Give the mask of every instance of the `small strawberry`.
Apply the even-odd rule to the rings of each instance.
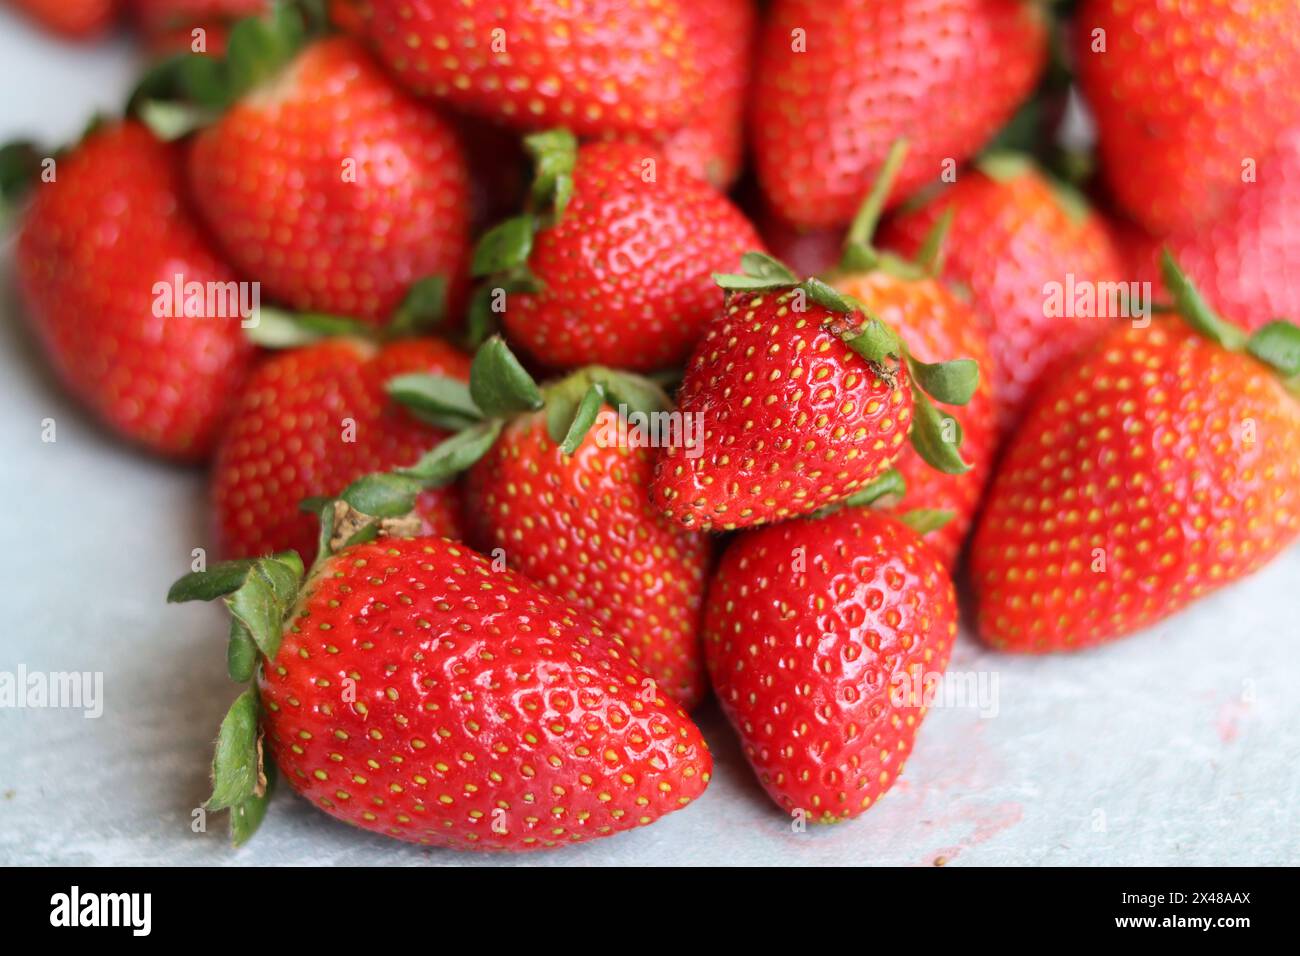
[[[188,178],[198,209],[233,263],[263,284],[266,295],[298,310],[356,317],[373,325],[383,324],[416,282],[437,275],[454,292],[467,258],[467,171],[453,127],[393,85],[353,38],[338,36],[303,43],[303,23],[292,8],[279,8],[267,18],[243,20],[233,29],[226,58],[190,57],[178,67],[184,92],[199,106],[220,111],[217,118],[195,135],[188,155]]]
[[[1214,315],[1168,256],[1164,275],[1190,328],[1171,318],[1158,318],[1148,326],[1118,325],[1073,367],[1043,391],[1002,460],[972,546],[971,563],[981,637],[999,649],[1031,653],[1079,649],[1120,637],[1164,619],[1211,591],[1256,571],[1300,535],[1300,334],[1300,328],[1278,320],[1250,335]]]
[[[741,740],[744,752],[765,790],[786,812],[802,812],[813,822],[835,822],[857,816],[874,804],[899,776],[926,710],[926,695],[946,667],[958,626],[954,587],[939,560],[912,530],[894,518],[858,508],[847,508],[824,517],[787,522],[741,534],[732,541],[718,566],[707,600],[704,643],[709,674],[719,701]]]
[[[293,550],[309,561],[316,551],[316,520],[298,508],[304,499],[334,495],[365,474],[411,465],[449,433],[422,423],[387,396],[387,382],[396,376],[415,373],[439,374],[467,381],[470,359],[452,347],[434,339],[402,339],[382,345],[355,338],[336,338],[273,355],[258,367],[242,391],[216,453],[212,479],[212,495],[219,553],[227,557],[253,557]],[[425,522],[421,533],[460,537],[459,500],[453,487],[431,488],[421,495],[416,509]]]
[[[1292,0],[1247,0],[1226,4],[1218,0],[1084,0],[1076,15],[1079,83],[1097,122],[1102,176],[1127,213],[1155,234],[1190,230],[1215,218],[1241,189],[1247,169],[1265,166],[1285,130],[1300,125],[1300,6]]]
[[[369,0],[369,29],[377,53],[397,79],[415,93],[447,101],[460,109],[528,130],[563,124],[580,135],[662,132],[685,125],[701,102],[702,89],[683,0],[584,0],[580,3],[539,3],[534,0]]]
[[[180,579],[169,594],[171,602],[224,597],[234,616],[228,660],[232,678],[257,683],[237,699],[220,728],[209,809],[230,809],[235,843],[246,841],[263,818],[277,767],[294,790],[338,820],[408,842],[460,849],[515,851],[565,846],[648,824],[698,798],[708,784],[712,761],[697,727],[593,620],[516,574],[456,543],[437,537],[400,537],[401,519],[379,521],[338,501],[323,506],[325,548],[306,577],[294,554],[226,564]],[[404,507],[372,481],[348,492],[388,513]]]
[[[211,452],[231,400],[244,378],[253,352],[242,331],[244,297],[238,293],[235,275],[217,256],[185,207],[179,154],[135,122],[102,126],[46,169],[53,175],[37,177],[33,201],[20,220],[15,271],[27,314],[56,370],[71,392],[117,433],[161,455],[182,460],[201,460]],[[205,290],[198,299],[173,295],[178,275],[186,287]],[[221,306],[209,313],[213,290],[221,292]]]
[[[641,666],[685,708],[694,707],[704,692],[698,630],[710,552],[707,537],[672,525],[653,506],[647,489],[654,469],[653,424],[663,424],[658,440],[673,440],[668,399],[658,387],[637,376],[592,366],[539,389],[498,337],[481,346],[468,385],[434,377],[404,376],[389,383],[392,393],[431,421],[469,427],[405,473],[425,482],[444,481],[468,467],[465,513],[470,542],[595,617],[611,633],[622,639]]]
[[[507,334],[536,360],[556,369],[598,364],[645,372],[684,362],[714,310],[717,294],[710,274],[736,269],[745,250],[759,243],[751,224],[720,192],[669,162],[656,148],[630,143],[601,142],[576,147],[571,134],[558,130],[531,136],[525,141],[537,161],[533,211],[499,225],[481,240],[472,266],[476,275],[491,276],[481,291],[479,312],[496,299],[506,303],[499,316]]]
[[[118,4],[116,0],[7,0],[11,5],[31,17],[43,27],[68,39],[82,40],[101,35],[107,31],[116,17]]]
[[[965,288],[978,316],[986,323],[992,360],[991,375],[1004,431],[1012,427],[1045,375],[1107,331],[1112,318],[1101,305],[1106,290],[1123,280],[1123,270],[1102,220],[1075,194],[1047,179],[1031,162],[1011,153],[985,157],[955,183],[912,209],[901,212],[881,231],[881,243],[909,255],[917,251],[942,217],[951,211],[952,221],[945,240],[944,276]],[[1063,290],[1059,308],[1048,294],[1049,283],[1064,289],[1090,287],[1096,291],[1093,306],[1079,307]]]
[[[767,200],[792,222],[805,227],[841,226],[849,222],[896,138],[907,137],[914,147],[890,195],[897,202],[941,174],[943,162],[961,162],[979,150],[1009,118],[1032,89],[1046,59],[1045,17],[1039,5],[1015,0],[914,0],[906,5],[855,0],[775,0],[760,40],[750,111],[757,174]]]

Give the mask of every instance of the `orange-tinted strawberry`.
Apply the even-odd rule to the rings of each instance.
[[[716,307],[718,296],[711,274],[736,270],[746,249],[755,247],[759,239],[746,219],[719,191],[668,161],[655,147],[630,143],[594,142],[575,149],[572,138],[560,130],[529,137],[528,142],[538,160],[538,181],[557,182],[552,169],[563,169],[572,192],[554,195],[554,212],[538,210],[500,225],[482,240],[474,264],[476,274],[491,276],[484,289],[508,289],[508,299],[499,317],[508,336],[534,359],[550,367],[567,368],[598,364],[646,372],[684,362]]]
[[[42,26],[69,39],[82,40],[103,34],[111,25],[117,13],[118,0],[9,0],[9,4],[31,17]]]
[[[266,295],[299,310],[352,316],[375,325],[384,322],[418,280],[437,274],[454,287],[467,256],[467,175],[461,150],[451,126],[396,87],[351,37],[332,37],[307,45],[272,82],[242,96],[212,125],[198,132],[189,154],[188,173],[195,201],[232,263],[262,282]]]
[[[1007,120],[1032,89],[1047,55],[1043,12],[1035,5],[1013,0],[914,0],[908,4],[837,0],[775,0],[760,41],[750,113],[757,173],[767,200],[790,221],[809,228],[846,225],[875,177],[892,142],[904,136],[914,145],[890,196],[900,200],[941,174],[945,160],[960,163],[980,149]]]
[[[242,330],[243,307],[253,305],[251,294],[242,297],[233,272],[219,259],[186,208],[178,153],[132,121],[100,128],[65,155],[56,158],[51,181],[36,183],[34,199],[22,218],[16,249],[16,274],[27,314],[58,374],[71,392],[113,430],[156,453],[183,460],[205,459],[214,444],[232,398],[246,375],[252,352]],[[186,287],[202,291],[192,300]],[[183,293],[175,295],[177,276]]]
[[[1105,290],[1124,279],[1123,271],[1103,222],[1073,194],[1063,191],[1020,157],[1003,155],[989,158],[915,209],[899,213],[881,232],[882,243],[910,255],[919,249],[938,221],[949,209],[953,217],[946,239],[943,275],[966,289],[977,315],[986,321],[992,366],[989,371],[1005,429],[1013,425],[1046,373],[1104,333],[1113,319]],[[1093,305],[1080,307],[1069,289],[1095,289]],[[1048,293],[1059,286],[1060,302]]]
[[[1300,124],[1300,6],[1292,0],[1245,0],[1226,4],[1218,0],[1084,0],[1076,15],[1079,81],[1097,122],[1102,173],[1111,191],[1131,216],[1155,234],[1191,229],[1216,217],[1233,199],[1250,167],[1266,165],[1284,131]]]
[[[1177,612],[1197,598],[1255,571],[1300,535],[1300,404],[1283,383],[1300,381],[1300,328],[1279,321],[1251,336],[1211,315],[1169,265],[1165,276],[1197,331],[1172,318],[1156,318],[1149,327],[1117,326],[1069,371],[1046,387],[1000,462],[972,547],[971,562],[981,636],[997,648],[1033,653],[1083,648],[1129,634]]]
[[[730,543],[712,581],[706,607],[705,654],[715,693],[741,740],[745,754],[767,793],[788,813],[802,812],[812,822],[834,822],[856,816],[874,804],[899,776],[926,710],[926,695],[946,667],[956,633],[957,605],[952,583],[938,558],[910,529],[892,517],[848,507],[825,517],[787,522],[741,534]]]
[[[313,345],[272,355],[258,367],[243,390],[217,451],[212,480],[212,496],[219,553],[229,557],[260,556],[294,549],[307,561],[316,551],[316,520],[298,508],[306,498],[334,495],[367,473],[409,466],[446,437],[447,431],[424,424],[387,397],[387,381],[402,374],[435,373],[466,381],[470,359],[452,347],[434,339],[404,339],[381,346],[355,339],[329,339]],[[460,537],[459,499],[453,486],[423,491],[418,504],[424,532]]]
[[[682,2],[678,0],[584,0],[580,3],[539,0],[369,0],[369,25],[375,49],[392,73],[414,93],[448,101],[461,109],[530,130],[563,124],[583,136],[615,132],[663,132],[686,124],[701,103],[700,75]]]
[[[565,846],[645,825],[690,803],[706,789],[711,759],[699,730],[667,695],[657,691],[620,642],[605,636],[597,623],[528,580],[445,538],[386,536],[365,544],[341,541],[302,579],[302,565],[286,557],[215,567],[177,582],[169,600],[209,599],[225,595],[236,618],[229,658],[232,677],[257,683],[237,699],[221,728],[208,809],[231,808],[235,842],[247,840],[263,816],[275,766],[294,790],[333,817],[372,832],[414,843],[461,849],[518,851]],[[255,601],[263,613],[246,622],[241,612]],[[353,511],[339,516],[348,528]]]

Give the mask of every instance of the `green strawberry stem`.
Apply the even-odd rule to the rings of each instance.
[[[907,153],[908,141],[900,137],[891,144],[870,191],[851,224],[845,240],[844,260],[840,267],[846,271],[862,271],[873,266],[876,260],[873,244],[874,233],[898,173],[901,169]]]
[[[904,476],[896,469],[891,468],[875,479],[863,488],[845,498],[817,510],[811,517],[819,518],[850,507],[868,507],[886,497],[900,499],[906,494],[906,482]]]
[[[443,322],[446,315],[446,279],[439,275],[432,275],[419,280],[412,285],[403,301],[381,328],[347,317],[316,312],[295,312],[268,306],[259,306],[256,323],[245,328],[245,336],[256,345],[271,349],[300,348],[326,339],[346,336],[376,342],[427,334]]]

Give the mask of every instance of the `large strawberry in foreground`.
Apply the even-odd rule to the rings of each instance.
[[[468,380],[469,357],[437,339],[404,339],[381,345],[356,338],[338,338],[272,355],[254,371],[232,411],[232,419],[217,448],[212,477],[212,496],[219,553],[226,557],[249,557],[294,550],[308,562],[315,554],[317,521],[298,507],[306,498],[333,496],[367,473],[412,465],[448,435],[447,431],[423,423],[387,395],[387,383],[397,376],[421,373]],[[424,490],[416,504],[426,533],[460,537],[459,499],[453,486]]]
[[[757,174],[768,203],[794,224],[811,227],[847,225],[877,174],[892,143],[903,136],[914,146],[890,196],[895,202],[942,175],[945,163],[960,163],[978,151],[1011,116],[1033,87],[1046,58],[1045,14],[1038,4],[1009,0],[913,0],[907,4],[866,0],[776,0],[769,14],[760,43],[751,98],[751,123]]]
[[[306,576],[293,555],[222,565],[177,581],[168,600],[226,598],[235,618],[228,658],[233,679],[257,683],[236,700],[220,729],[209,809],[231,808],[235,842],[247,840],[265,812],[275,765],[292,788],[331,816],[366,830],[420,844],[472,850],[525,850],[565,846],[652,823],[704,793],[712,763],[701,733],[669,697],[655,690],[619,641],[606,637],[594,621],[514,572],[501,569],[466,547],[439,537],[400,537],[400,519],[376,520],[338,501],[324,505],[326,551]]]
[[[1265,165],[1285,131],[1300,124],[1300,6],[1292,0],[1179,0],[1084,0],[1075,16],[1079,83],[1097,122],[1102,173],[1109,188],[1130,215],[1156,234],[1192,229],[1215,218],[1232,200],[1253,167]]]
[[[71,392],[114,431],[159,454],[183,460],[201,460],[210,452],[234,394],[245,376],[252,352],[241,325],[253,317],[240,314],[253,301],[236,286],[236,276],[219,258],[190,215],[184,197],[179,155],[137,123],[129,122],[101,127],[56,161],[52,182],[36,182],[32,202],[21,218],[15,258],[18,283],[27,314],[60,378]]]
[[[1250,336],[1214,315],[1167,258],[1166,278],[1192,328],[1173,318],[1158,318],[1148,327],[1118,326],[1042,394],[1002,459],[972,545],[971,564],[981,637],[999,649],[1033,653],[1078,649],[1121,637],[1168,617],[1196,599],[1255,571],[1300,537],[1300,328],[1285,322],[1271,323]]]
[[[741,739],[744,753],[769,796],[788,813],[802,811],[811,822],[834,822],[859,815],[875,803],[898,778],[926,709],[928,696],[947,664],[957,629],[957,605],[952,583],[939,560],[911,529],[895,519],[852,506],[822,518],[787,522],[736,536],[723,557],[710,589],[705,620],[705,651],[711,680],[722,707]]]

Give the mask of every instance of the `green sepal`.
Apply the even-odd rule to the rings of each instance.
[[[908,356],[908,366],[913,379],[926,393],[942,403],[953,405],[964,405],[968,403],[978,385],[979,377],[979,367],[977,361],[970,359],[959,359],[933,364],[924,363]]]
[[[845,249],[841,264],[842,271],[866,271],[861,260],[872,251],[875,230],[893,187],[894,182],[906,158],[908,143],[904,137],[893,141],[877,173],[867,197],[859,208],[851,224],[845,239]]]
[[[166,56],[151,63],[141,75],[129,94],[124,112],[127,116],[135,114],[144,103],[157,100],[172,101],[185,97],[184,71],[186,62],[192,54],[187,50]]]
[[[901,359],[905,353],[903,344],[895,331],[888,324],[877,318],[869,316],[860,330],[852,336],[844,338],[845,343],[848,347],[868,361],[877,364],[882,364],[889,358]]]
[[[498,224],[482,236],[474,251],[471,266],[471,274],[476,277],[484,277],[499,273],[515,272],[526,268],[537,226],[537,220],[533,215],[526,213]]]
[[[956,419],[936,407],[930,399],[918,387],[913,389],[914,402],[913,423],[910,436],[913,445],[924,461],[941,472],[948,474],[963,474],[972,467],[962,460],[960,453],[961,435],[960,426]],[[943,437],[946,422],[952,422],[951,429],[956,440],[950,443]]]
[[[821,508],[812,513],[811,518],[821,518],[850,507],[868,507],[883,498],[890,496],[900,498],[906,493],[906,482],[900,471],[891,468],[864,487],[844,498]]]
[[[534,209],[539,215],[549,213],[552,223],[559,221],[572,197],[574,185],[573,174],[576,165],[578,142],[568,129],[558,128],[525,136],[523,143],[533,160],[535,171],[531,194]]]
[[[263,769],[265,782],[263,792],[249,797],[230,810],[230,824],[232,845],[237,848],[245,844],[254,834],[261,824],[274,791],[278,771],[272,761],[265,761]]]
[[[144,100],[134,109],[138,118],[156,138],[164,142],[174,142],[197,130],[212,124],[220,113],[212,108],[192,103],[164,100]]]
[[[234,592],[242,586],[257,559],[239,559],[217,563],[203,571],[188,573],[173,583],[168,592],[167,603],[178,603],[192,601],[210,601]]]
[[[13,141],[0,146],[0,202],[7,206],[12,206],[25,194],[39,177],[43,158],[37,145],[29,141]]]
[[[231,808],[244,802],[256,794],[259,784],[258,721],[260,708],[256,690],[250,687],[237,697],[229,709],[221,724],[212,764],[212,793],[204,805],[205,809],[214,811]]]
[[[447,305],[447,283],[445,278],[439,275],[432,275],[419,280],[412,285],[403,301],[393,313],[385,329],[386,334],[391,337],[416,335],[436,328],[442,324],[446,317]]]
[[[340,499],[362,514],[381,519],[399,517],[411,511],[422,488],[420,481],[406,474],[377,472],[366,475],[350,484],[340,495]]]
[[[449,482],[483,457],[495,442],[503,426],[503,420],[494,419],[476,425],[446,439],[425,455],[414,465],[397,473],[419,481],[426,488]]]
[[[673,406],[673,402],[661,385],[649,378],[632,373],[600,368],[593,371],[592,375],[602,386],[610,405],[616,409],[624,405],[629,412],[640,412],[646,414],[667,410]]]
[[[373,338],[376,333],[375,329],[353,319],[322,313],[309,312],[297,313],[266,306],[260,306],[257,313],[258,322],[243,329],[246,337],[256,345],[270,349],[286,349],[303,347],[328,338],[347,336]]]
[[[907,525],[919,535],[924,535],[942,528],[955,519],[956,513],[950,510],[942,509],[914,509],[897,516],[900,521]]]
[[[783,288],[789,287],[798,283],[791,283],[778,276],[754,276],[738,274],[712,273],[712,279],[719,288],[728,291],[754,291]]]
[[[1241,351],[1247,344],[1247,334],[1236,326],[1224,320],[1211,308],[1181,269],[1168,249],[1161,248],[1161,269],[1165,284],[1173,298],[1180,316],[1199,334],[1231,351]]]
[[[1251,355],[1273,368],[1284,378],[1293,378],[1300,375],[1300,327],[1286,320],[1278,319],[1266,324],[1255,331],[1246,342],[1246,349]]]
[[[472,362],[470,376],[470,394],[475,404],[484,415],[490,417],[503,417],[522,412],[540,409],[543,404],[543,396],[537,384],[514,355],[500,336],[493,336],[480,347]]]
[[[1000,183],[1007,183],[1033,172],[1035,167],[1033,159],[1024,153],[1012,150],[989,150],[975,160],[973,165],[988,178]]]
[[[227,648],[227,667],[230,678],[237,683],[248,683],[255,673],[258,655],[258,649],[250,634],[240,621],[232,619],[230,623],[230,630]]]
[[[385,388],[389,395],[422,421],[448,430],[459,431],[483,420],[483,415],[475,403],[466,384],[457,380],[442,376],[420,373],[413,373],[395,377],[387,382]]]
[[[781,280],[783,285],[797,285],[800,279],[791,269],[782,262],[769,254],[758,251],[748,251],[743,254],[741,259],[742,271],[745,275],[757,278],[771,278]]]
[[[606,400],[604,389],[599,383],[592,383],[580,400],[573,415],[572,419],[559,444],[564,454],[571,455],[576,452],[594,424]]]
[[[239,588],[226,596],[224,600],[231,614],[242,626],[268,660],[274,660],[280,645],[284,620],[296,597],[303,574],[302,562],[294,551],[279,555],[257,559]]]
[[[818,304],[829,310],[841,313],[848,313],[854,311],[858,305],[850,298],[841,294],[828,284],[815,277],[810,277],[800,284],[808,297]]]
[[[460,342],[470,352],[476,351],[487,339],[497,332],[497,322],[491,304],[494,291],[498,286],[491,282],[484,282],[477,287],[472,294],[467,308],[465,329]]]
[[[942,270],[946,248],[946,240],[955,217],[955,208],[949,205],[942,212],[928,231],[915,257],[915,262],[929,277],[938,276]]]
[[[317,558],[331,553],[331,543],[334,537],[335,507],[334,500],[323,496],[318,496],[305,499],[299,505],[300,510],[314,514],[318,521],[317,544]]]

